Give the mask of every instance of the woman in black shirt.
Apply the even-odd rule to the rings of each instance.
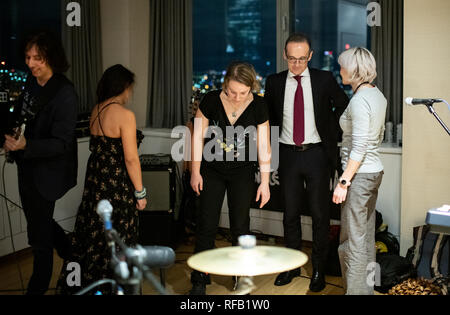
[[[258,90],[259,86],[253,66],[249,64],[240,62],[231,64],[224,79],[223,90],[214,91],[207,94],[202,101],[196,115],[194,126],[193,145],[193,158],[191,174],[191,186],[200,197],[200,210],[197,228],[195,253],[214,248],[214,243],[225,193],[226,191],[229,210],[229,219],[233,245],[237,245],[237,240],[240,235],[249,234],[250,219],[249,214],[251,203],[254,197],[255,167],[258,161],[261,173],[261,183],[256,193],[256,201],[260,201],[261,208],[267,203],[270,197],[269,183],[270,167],[270,137],[267,107],[264,102],[263,98],[252,92]],[[191,280],[193,287],[190,294],[197,295],[205,295],[206,285],[210,283],[209,275],[194,270],[191,275]]]

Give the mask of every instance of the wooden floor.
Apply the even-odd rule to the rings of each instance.
[[[267,275],[254,277],[254,283],[256,287],[251,293],[253,295],[340,295],[344,293],[342,288],[341,277],[336,277],[326,276],[327,287],[319,293],[312,292],[308,289],[312,272],[311,262],[309,260],[306,265],[302,267],[301,277],[295,277],[290,284],[281,287],[273,286],[277,274]],[[25,288],[31,276],[33,259],[31,251],[27,249],[13,256],[0,258],[0,294],[17,295],[24,294],[21,290],[21,283],[16,260],[19,262]],[[193,237],[187,238],[176,250],[176,261],[174,265],[166,270],[166,288],[169,294],[178,295],[184,295],[188,293],[191,287],[190,278],[191,269],[186,264],[187,259],[192,255],[193,249]],[[211,275],[212,284],[207,286],[207,295],[233,295],[233,282],[231,277],[227,276],[223,276]],[[50,286],[51,289],[46,294],[52,295],[56,284],[57,276],[61,270],[62,260],[54,253],[54,271],[52,280]],[[142,287],[143,294],[148,295],[153,295],[157,294],[156,290],[149,284],[145,282]],[[279,242],[270,242],[258,239],[257,245],[284,246]],[[232,246],[224,238],[215,241],[217,247]],[[310,258],[311,250],[310,244],[306,244],[303,250]],[[154,274],[159,280],[159,273]]]

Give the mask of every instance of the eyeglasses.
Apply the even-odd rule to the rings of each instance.
[[[298,62],[300,64],[304,64],[308,62],[309,56],[309,55],[305,57],[296,58],[292,56],[287,56],[287,59],[288,63],[293,64],[297,63]]]

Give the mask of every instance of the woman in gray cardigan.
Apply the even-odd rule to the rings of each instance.
[[[343,173],[334,191],[333,202],[337,204],[342,204],[341,213],[341,226],[340,245],[338,249],[343,279],[343,284],[347,294],[373,294],[374,279],[373,275],[376,270],[375,229],[375,209],[376,201],[383,174],[383,168],[378,151],[383,139],[387,101],[378,88],[371,84],[376,77],[376,63],[372,54],[365,48],[358,47],[347,50],[341,54],[338,61],[341,66],[341,75],[344,83],[352,86],[354,94],[346,110],[340,118],[340,125],[343,131],[341,154]]]

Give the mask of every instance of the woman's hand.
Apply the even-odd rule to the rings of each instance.
[[[145,198],[143,199],[141,199],[137,200],[136,208],[139,210],[144,210],[146,207],[147,203],[147,199]]]
[[[270,197],[270,191],[269,184],[267,183],[261,183],[258,188],[256,198],[256,202],[258,202],[261,198],[260,208],[261,208],[269,201]]]
[[[333,195],[333,199],[332,200],[335,204],[339,204],[343,203],[346,199],[347,194],[348,190],[347,187],[344,187],[339,184],[336,185]]]
[[[203,189],[203,179],[200,173],[193,173],[191,176],[191,178],[190,183],[192,188],[197,195],[200,195],[200,191],[204,190]]]

